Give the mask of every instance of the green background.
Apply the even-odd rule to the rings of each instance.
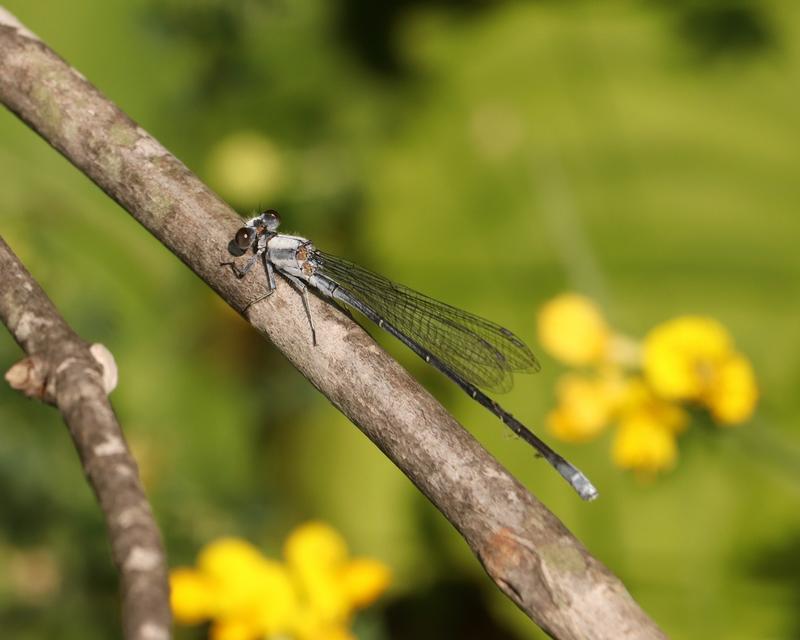
[[[608,435],[589,445],[558,445],[600,488],[601,500],[585,505],[522,442],[506,436],[499,422],[398,344],[376,336],[421,381],[622,580],[642,605],[673,638],[800,638],[800,253],[800,5],[791,0],[494,2],[211,0],[37,2],[11,0],[5,6],[244,214],[264,204],[281,210],[286,230],[434,296],[498,321],[526,339],[541,356],[543,372],[520,379],[502,404],[533,427],[543,422],[561,369],[535,343],[535,312],[545,299],[568,289],[595,297],[616,329],[639,336],[659,322],[683,313],[705,313],[723,321],[754,365],[763,397],[753,421],[727,432],[697,422],[681,440],[677,469],[647,484],[611,466]],[[174,565],[192,562],[199,547],[221,535],[242,535],[275,556],[290,529],[306,519],[324,519],[342,531],[355,553],[383,559],[396,574],[391,592],[357,620],[359,638],[544,638],[491,583],[458,535],[377,449],[173,256],[27,127],[6,111],[0,113],[0,231],[81,336],[109,346],[121,370],[113,401],[137,457]],[[24,399],[2,384],[0,388],[0,622],[5,638],[104,638],[119,635],[116,583],[102,521],[60,418],[52,409]],[[218,143],[241,131],[261,135],[270,143],[279,173],[265,177],[259,203],[226,191],[212,158]],[[0,336],[0,367],[5,371],[22,353],[5,331]],[[202,637],[203,629],[181,630],[181,637]]]

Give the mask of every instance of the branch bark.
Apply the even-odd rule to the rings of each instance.
[[[85,473],[102,509],[109,532],[113,558],[121,577],[123,629],[127,640],[167,640],[170,636],[171,619],[166,559],[159,531],[139,480],[137,466],[129,451],[107,395],[116,383],[116,368],[110,353],[100,345],[89,345],[70,328],[49,299],[4,241],[0,237],[0,318],[28,356],[9,370],[6,377],[12,387],[58,408],[67,424]]]
[[[277,347],[304,376],[375,443],[395,463],[461,533],[497,586],[548,633],[556,638],[627,639],[664,638],[663,634],[631,597],[621,582],[574,538],[562,523],[490,456],[410,375],[379,347],[358,324],[314,295],[310,301],[320,343],[314,347],[300,297],[281,279],[275,295],[248,307],[261,292],[256,279],[237,280],[220,263],[229,259],[226,248],[242,220],[180,162],[85,79],[10,16],[0,17],[0,100],[122,206]]]

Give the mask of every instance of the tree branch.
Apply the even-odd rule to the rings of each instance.
[[[116,383],[116,367],[110,353],[100,345],[88,345],[70,328],[49,299],[4,241],[0,237],[0,318],[28,356],[9,370],[6,377],[11,386],[35,398],[56,406],[63,416],[79,454],[82,465],[103,512],[109,532],[113,558],[121,577],[123,628],[128,640],[167,640],[170,636],[171,619],[166,560],[159,532],[138,477],[138,468],[128,449],[107,395]]]
[[[663,634],[632,599],[620,581],[586,550],[553,515],[476,442],[408,373],[380,348],[354,321],[313,295],[310,301],[320,344],[313,346],[300,296],[280,279],[275,295],[248,307],[264,289],[257,278],[238,280],[219,264],[228,259],[227,246],[242,220],[179,161],[45,45],[7,16],[0,18],[0,100],[122,206],[277,347],[303,375],[368,436],[436,506],[460,532],[497,585],[548,633],[557,638],[663,638]]]

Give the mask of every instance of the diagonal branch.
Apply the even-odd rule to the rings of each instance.
[[[663,638],[663,634],[633,600],[622,584],[571,535],[564,525],[489,455],[443,408],[353,321],[315,296],[310,301],[320,344],[313,346],[301,299],[282,279],[274,296],[247,307],[261,293],[255,279],[238,280],[219,264],[228,259],[226,247],[242,220],[169,152],[77,72],[7,14],[0,14],[0,100],[132,215],[268,339],[274,343],[299,371],[357,426],[412,480],[463,536],[496,584],[548,633],[557,638]]]
[[[116,369],[111,354],[100,345],[89,346],[67,324],[49,299],[4,241],[0,237],[0,319],[29,356],[9,369],[6,378],[13,387],[57,407],[63,416],[79,454],[84,470],[101,506],[109,532],[113,557],[121,576],[123,627],[127,640],[167,640],[170,636],[171,619],[165,554],[158,529],[138,478],[137,466],[128,449],[107,395],[116,383]]]

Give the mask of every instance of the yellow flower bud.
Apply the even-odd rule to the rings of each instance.
[[[592,301],[581,295],[569,293],[560,295],[546,303],[541,309],[538,316],[538,330],[540,343],[551,355],[567,364],[579,366],[600,362],[607,354],[609,339],[609,330],[602,315]]]

